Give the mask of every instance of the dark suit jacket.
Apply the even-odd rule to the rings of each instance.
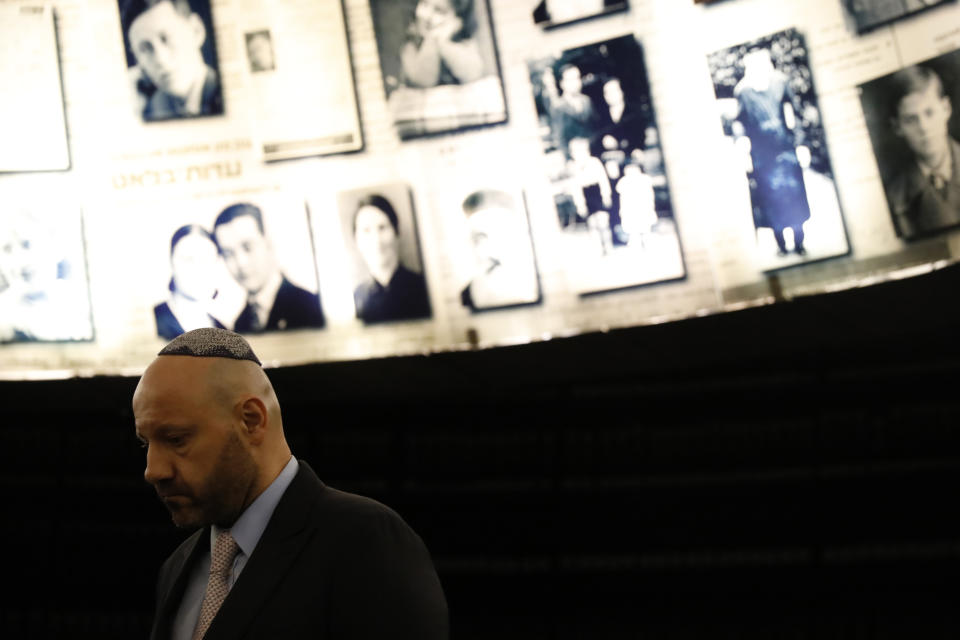
[[[168,340],[171,340],[183,333],[184,329],[170,308],[167,302],[154,306],[155,317],[157,329],[157,335]],[[208,315],[216,328],[225,328],[217,319]]]
[[[261,539],[207,631],[205,640],[308,639],[346,640],[381,639],[439,640],[448,638],[448,617],[445,597],[428,551],[417,534],[392,510],[376,501],[325,486],[304,461],[299,461],[300,469],[281,499]],[[163,564],[158,580],[156,614],[150,640],[167,639],[193,563],[209,546],[209,528],[204,528],[190,536]]]
[[[294,285],[284,276],[265,325],[260,331],[269,331],[304,328],[321,328],[325,326],[325,320],[320,301],[319,296]],[[251,307],[246,306],[235,322],[234,330],[240,333],[253,333],[254,312]]]
[[[907,239],[932,233],[960,223],[960,144],[950,138],[950,151],[952,158],[951,180],[946,185],[944,194],[939,194],[914,161],[909,164],[887,184],[886,191],[889,204],[898,235]]]

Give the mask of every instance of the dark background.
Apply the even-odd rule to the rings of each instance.
[[[710,317],[494,350],[314,365],[268,371],[279,394],[290,444],[329,484],[378,498],[402,513],[431,549],[449,600],[453,638],[479,638],[733,638],[792,639],[957,638],[960,633],[958,480],[960,476],[960,352],[956,337],[960,266],[916,278]],[[145,638],[150,619],[156,570],[181,537],[142,478],[143,453],[134,438],[129,403],[136,379],[101,377],[75,380],[0,383],[5,598],[0,601],[0,638]]]

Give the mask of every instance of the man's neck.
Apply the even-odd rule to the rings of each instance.
[[[394,261],[389,264],[375,271],[371,270],[371,276],[383,287],[387,287],[399,267],[399,261]]]

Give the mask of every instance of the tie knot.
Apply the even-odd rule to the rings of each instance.
[[[224,574],[228,573],[239,550],[239,547],[228,530],[225,530],[218,533],[214,545],[211,557],[211,573]]]

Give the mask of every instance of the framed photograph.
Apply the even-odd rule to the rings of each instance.
[[[118,0],[128,71],[128,80],[133,93],[136,110],[144,122],[171,120],[201,116],[220,115],[224,113],[223,94],[216,50],[210,0]]]
[[[492,188],[478,188],[465,193],[458,203],[458,210],[447,215],[458,220],[456,226],[462,230],[463,244],[468,250],[458,253],[470,266],[463,269],[472,275],[460,291],[461,304],[474,312],[500,309],[540,303],[542,297],[528,215],[523,194]]]
[[[222,327],[246,334],[325,327],[325,319],[317,288],[316,269],[305,205],[265,196],[246,200],[190,201],[158,218],[149,230],[153,237],[149,255],[157,264],[152,282],[163,285],[151,288],[155,296],[152,305],[157,337],[169,340],[186,331],[202,327]]]
[[[760,269],[767,271],[847,254],[849,247],[836,189],[804,37],[793,28],[713,53],[708,58],[729,156],[723,160],[730,166],[742,167],[742,190],[749,198],[744,199],[741,218],[729,222],[735,226],[752,219],[755,236],[754,260]]]
[[[380,323],[430,318],[432,313],[427,284],[422,263],[412,197],[409,187],[403,184],[390,184],[339,193],[338,206],[343,235],[350,257],[348,275],[351,279],[356,317],[367,325]]]
[[[25,6],[18,4],[3,4],[0,10],[0,85],[7,88],[0,106],[0,172],[55,171],[69,169],[71,165],[61,79],[61,72],[54,9],[49,6]]]
[[[534,8],[532,16],[535,23],[545,28],[553,27],[594,17],[627,10],[629,6],[628,0],[541,0]]]
[[[854,23],[857,31],[861,33],[891,22],[952,0],[839,0]]]
[[[568,50],[556,56],[530,61],[528,65],[540,124],[541,138],[559,226],[568,245],[568,277],[579,293],[592,293],[682,278],[686,273],[674,218],[657,125],[641,46],[632,35],[611,40]]]
[[[502,122],[508,117],[487,0],[370,0],[385,92],[390,112],[400,138],[405,139]]]
[[[18,199],[6,205],[0,220],[0,343],[90,341],[94,338],[81,216],[78,209],[25,205]]]
[[[265,161],[270,162],[358,151],[364,146],[342,0],[316,1],[305,2],[274,2],[260,11],[248,10],[236,14],[234,27],[242,36],[241,48],[245,52],[250,116],[254,135]]]
[[[952,106],[960,103],[960,49],[899,70],[860,86],[860,97],[871,140],[882,178],[890,213],[897,235],[907,240],[936,234],[960,224],[960,122]]]
[[[276,69],[274,49],[271,31],[268,29],[260,29],[255,31],[249,32],[244,34],[248,64],[251,73],[258,73],[272,71]]]

